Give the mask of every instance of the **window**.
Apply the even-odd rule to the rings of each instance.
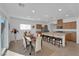
[[[20,24],[20,29],[23,30],[31,30],[31,25],[29,24]]]

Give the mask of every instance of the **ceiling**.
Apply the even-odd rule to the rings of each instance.
[[[46,22],[50,21],[62,18],[67,19],[65,18],[78,17],[79,15],[79,4],[77,3],[2,3],[4,4],[0,4],[0,7],[1,5],[3,9],[7,12],[10,17],[15,18],[21,18],[31,20],[45,21],[48,21]]]

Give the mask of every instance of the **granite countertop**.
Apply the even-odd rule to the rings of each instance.
[[[61,36],[66,35],[66,32],[45,32],[42,34],[53,36]]]

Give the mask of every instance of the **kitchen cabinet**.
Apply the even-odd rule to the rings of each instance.
[[[64,29],[63,30],[67,29],[72,30],[72,29],[76,29],[76,21],[66,22],[65,23],[63,19],[59,19],[58,21],[57,19],[57,28],[59,32],[59,28],[60,30]],[[66,38],[65,36],[66,41],[76,41],[76,32],[73,32],[69,31],[68,33],[67,31]]]
[[[57,29],[62,29],[63,27],[63,19],[59,19],[58,21],[57,19]]]
[[[76,39],[76,33],[74,32],[70,33],[67,33],[65,38],[67,42],[68,41],[74,41],[75,43]]]
[[[63,24],[63,29],[76,29],[76,22],[68,22],[66,23]]]
[[[42,28],[42,24],[36,24],[36,29],[41,29]]]

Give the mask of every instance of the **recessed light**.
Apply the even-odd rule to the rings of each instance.
[[[62,9],[58,9],[58,11],[62,11]]]
[[[32,10],[33,15],[35,12],[35,10]]]

